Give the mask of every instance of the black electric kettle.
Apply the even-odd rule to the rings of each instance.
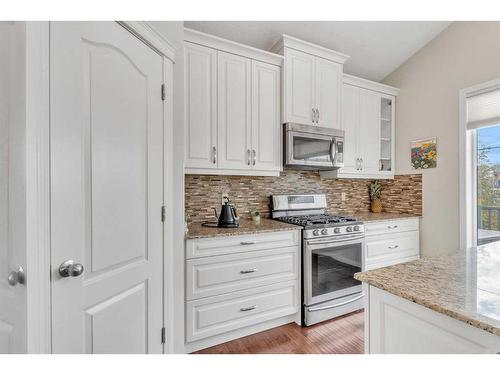
[[[229,204],[229,199],[226,197],[224,197],[224,204],[222,205],[220,214],[218,215],[216,210],[214,207],[214,212],[216,217],[218,221],[217,227],[222,228],[235,228],[239,227],[239,218],[237,217],[235,208]]]

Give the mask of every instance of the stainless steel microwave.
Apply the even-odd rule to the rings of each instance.
[[[292,168],[322,170],[331,170],[340,168],[344,166],[343,160],[344,146],[344,131],[336,129],[322,127],[311,125],[305,125],[293,123],[285,123],[283,132],[284,138],[284,166]]]

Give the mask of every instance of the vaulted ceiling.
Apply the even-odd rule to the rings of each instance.
[[[269,50],[279,38],[281,34],[287,34],[350,55],[344,67],[346,73],[377,81],[381,81],[410,57],[446,28],[451,22],[430,21],[281,21],[186,21],[184,26],[265,50]]]

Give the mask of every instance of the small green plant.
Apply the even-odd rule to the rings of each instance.
[[[376,199],[380,199],[381,192],[382,188],[382,185],[377,181],[373,181],[375,182],[370,183],[369,187],[370,191],[370,198],[372,201]]]
[[[260,211],[257,209],[252,209],[250,212],[251,216],[256,217],[260,216]]]

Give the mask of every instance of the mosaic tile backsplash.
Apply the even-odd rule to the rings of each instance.
[[[220,209],[221,201],[221,193],[227,193],[231,202],[236,208],[240,216],[248,216],[251,209],[259,209],[263,217],[270,217],[270,196],[276,194],[313,193],[325,193],[327,198],[328,210],[332,213],[368,212],[370,208],[368,186],[371,180],[349,179],[321,179],[319,173],[314,171],[301,171],[287,170],[277,177],[229,176],[203,175],[185,175],[185,209],[189,223],[198,223],[209,220],[214,220],[213,208]],[[422,215],[422,174],[411,175],[397,175],[394,180],[380,180],[383,186],[381,198],[384,212]],[[342,192],[346,193],[345,201],[340,200]]]

